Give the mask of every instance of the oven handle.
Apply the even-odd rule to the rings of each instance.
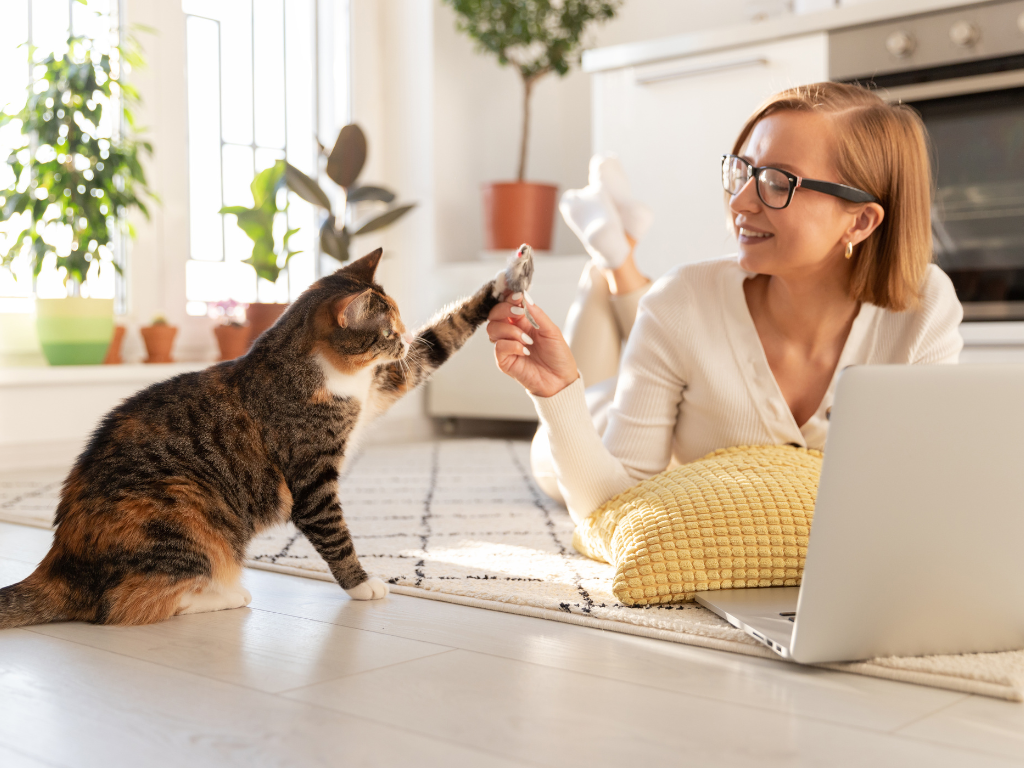
[[[757,66],[766,66],[770,63],[766,57],[756,57],[705,66],[674,70],[658,74],[644,75],[636,75],[635,82],[639,85],[649,85],[671,80],[703,75],[736,69]]]
[[[879,87],[878,94],[888,102],[915,102],[960,95],[1003,90],[1024,86],[1024,69],[914,84],[885,89]]]

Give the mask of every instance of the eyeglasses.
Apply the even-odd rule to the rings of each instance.
[[[802,188],[823,193],[856,203],[879,202],[877,198],[865,191],[845,185],[829,182],[802,178],[781,169],[770,167],[755,167],[740,157],[733,155],[722,155],[722,179],[724,189],[731,195],[737,195],[751,178],[756,178],[756,188],[759,199],[768,207],[774,209],[785,209],[791,202],[796,189]]]

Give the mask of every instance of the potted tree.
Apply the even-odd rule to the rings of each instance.
[[[51,254],[70,295],[64,299],[36,299],[37,329],[43,353],[51,364],[102,364],[114,333],[113,299],[84,298],[81,290],[92,268],[121,270],[113,258],[113,247],[121,232],[132,234],[125,215],[134,208],[149,216],[141,196],[151,196],[139,156],[152,151],[150,143],[136,140],[130,107],[138,101],[135,91],[122,80],[127,67],[143,65],[136,42],[104,54],[87,38],[71,37],[65,54],[34,61],[37,78],[30,88],[25,107],[15,115],[0,112],[0,127],[20,120],[22,143],[7,161],[13,172],[14,182],[0,193],[4,222],[8,223],[8,236],[0,247],[0,263],[10,269],[18,258],[28,260],[36,278]],[[115,109],[119,99],[129,130],[120,136],[110,135],[102,126],[121,123],[103,112]]]
[[[368,147],[364,133],[355,123],[342,128],[334,145],[329,151],[321,145],[321,153],[326,156],[326,174],[341,190],[344,199],[337,216],[334,211],[330,198],[316,182],[290,164],[286,166],[285,180],[289,188],[303,199],[323,209],[327,215],[320,229],[320,245],[322,251],[340,262],[348,261],[351,238],[385,228],[406,214],[415,204],[393,205],[395,194],[384,187],[369,185],[358,185],[357,180],[366,162]],[[368,214],[360,216],[360,208],[371,208]]]
[[[219,212],[235,215],[237,224],[254,243],[252,254],[243,262],[251,265],[259,278],[275,282],[291,257],[298,253],[289,249],[289,240],[299,230],[295,229],[286,230],[279,240],[275,235],[275,222],[278,215],[287,212],[287,196],[284,192],[286,167],[285,161],[281,160],[257,174],[250,186],[254,201],[253,207],[237,206],[225,206]],[[248,341],[250,345],[264,331],[272,325],[285,310],[287,304],[254,302],[249,304],[246,313],[248,324]]]
[[[502,66],[510,64],[518,71],[523,83],[522,127],[516,181],[484,184],[483,191],[486,248],[493,250],[515,248],[525,241],[542,251],[550,248],[557,189],[555,185],[526,182],[526,174],[531,94],[538,80],[552,72],[564,77],[579,59],[584,32],[592,22],[613,19],[621,0],[445,0],[457,14],[457,29],[475,41],[479,50],[494,55]]]

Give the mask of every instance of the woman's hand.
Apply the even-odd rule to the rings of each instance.
[[[533,395],[541,397],[553,396],[575,381],[579,376],[574,358],[560,330],[536,304],[529,304],[530,313],[540,327],[535,329],[526,318],[522,294],[508,295],[490,311],[487,329],[489,339],[495,344],[495,356],[499,369],[519,382]]]

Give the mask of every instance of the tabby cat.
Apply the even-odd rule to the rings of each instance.
[[[502,280],[488,282],[476,294],[437,316],[410,341],[395,303],[373,279],[382,253],[379,249],[313,284],[256,343],[245,356],[153,385],[121,403],[104,418],[65,481],[57,510],[54,544],[37,569],[24,581],[0,590],[0,629],[72,619],[119,625],[147,624],[175,615],[241,607],[252,599],[239,580],[248,542],[263,529],[290,519],[324,558],[336,580],[354,599],[377,599],[387,594],[387,584],[366,574],[357,557],[338,499],[338,473],[366,424],[425,379],[467,341],[498,301]]]

